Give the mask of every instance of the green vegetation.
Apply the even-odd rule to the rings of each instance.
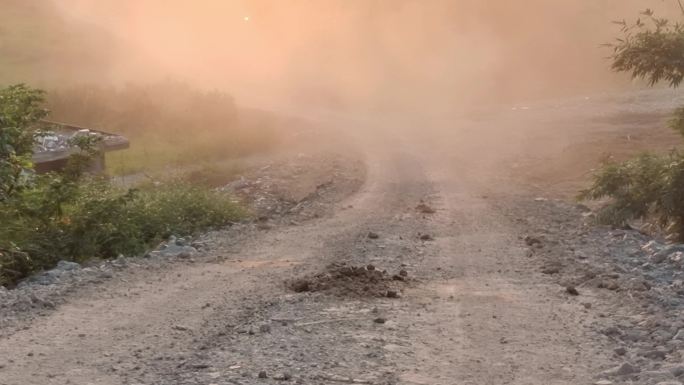
[[[132,145],[129,150],[107,154],[108,173],[118,175],[154,171],[192,164],[230,159],[267,150],[275,144],[277,138],[273,121],[265,114],[255,118],[238,109],[230,96],[222,92],[207,92],[199,91],[181,83],[165,82],[145,85],[130,85],[122,88],[90,86],[71,87],[52,92],[47,96],[52,119],[124,135],[130,139]]]
[[[620,225],[631,219],[654,218],[666,231],[684,241],[684,154],[674,149],[669,155],[645,154],[621,164],[615,163],[606,164],[594,177],[594,184],[580,194],[580,199],[597,199],[608,197],[612,199],[599,214],[599,219]],[[678,87],[684,77],[684,25],[656,17],[650,9],[642,13],[645,21],[640,18],[635,23],[619,22],[623,29],[624,36],[614,44],[613,69],[622,72],[630,72],[633,78],[646,79],[652,86],[661,81],[667,81],[671,87]],[[684,136],[684,107],[676,110],[669,125]]]
[[[84,261],[93,258],[113,258],[120,254],[133,255],[141,253],[172,234],[183,235],[225,225],[244,216],[244,211],[228,196],[197,183],[174,180],[155,184],[151,183],[127,191],[114,187],[106,179],[86,174],[90,159],[96,154],[95,143],[90,136],[71,143],[80,150],[71,157],[66,168],[58,173],[35,175],[31,172],[30,156],[33,140],[40,132],[33,130],[33,123],[47,113],[41,106],[43,93],[21,85],[0,90],[0,183],[2,190],[0,203],[0,285],[9,285],[35,271],[52,267],[60,260]]]

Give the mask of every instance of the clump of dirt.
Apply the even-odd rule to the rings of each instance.
[[[287,282],[288,287],[295,292],[321,292],[342,297],[358,297],[377,298],[381,297],[394,298],[400,298],[400,288],[410,282],[407,271],[402,269],[395,274],[391,274],[384,270],[379,270],[374,265],[360,266],[352,266],[341,263],[328,265],[325,272],[304,277]]]

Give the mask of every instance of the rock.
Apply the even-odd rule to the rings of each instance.
[[[670,372],[671,372],[673,376],[677,378],[683,375],[684,375],[684,366],[675,366],[677,367],[670,368]]]
[[[641,250],[647,253],[652,254],[659,252],[661,249],[661,247],[656,241],[652,240],[647,243],[641,247]]]
[[[419,239],[423,241],[431,241],[435,239],[430,235],[428,234],[423,234],[421,235],[420,235]]]
[[[366,270],[371,271],[375,270],[375,266],[371,264],[369,264],[366,266]]]
[[[648,282],[642,279],[636,278],[632,278],[626,285],[629,290],[638,291],[646,291],[650,290],[651,286]]]
[[[188,259],[195,256],[199,252],[194,247],[188,246],[180,246],[174,243],[169,243],[164,247],[158,250],[154,251],[149,254],[152,256],[160,256],[166,258],[175,258]]]
[[[393,290],[388,290],[386,294],[386,297],[389,298],[399,298],[399,295],[397,291]]]
[[[617,376],[624,376],[637,373],[641,371],[636,367],[629,363],[625,362],[619,366],[613,368],[605,371],[602,374],[602,376],[612,377]]]
[[[544,274],[551,275],[560,273],[560,267],[556,265],[552,265],[550,266],[546,266],[542,268],[541,272]]]
[[[668,254],[662,253],[663,252],[660,252],[653,254],[649,259],[651,263],[659,264],[663,262],[668,258]]]
[[[271,331],[271,326],[268,324],[263,324],[259,326],[259,331],[262,333],[270,333]]]
[[[677,253],[684,253],[684,245],[680,244],[672,245],[668,246],[661,250],[654,253],[650,258],[651,261],[655,263],[661,263],[668,259],[672,259],[670,257]],[[646,250],[653,250],[654,246],[649,241],[649,244],[645,245],[642,249],[646,248]]]
[[[666,357],[667,353],[666,351],[658,350],[650,350],[646,351],[642,351],[638,353],[638,355],[653,360],[664,360]]]
[[[641,372],[639,368],[634,366],[629,363],[626,362],[624,363],[615,369],[617,369],[615,373],[615,374],[620,376],[632,374]]]
[[[292,378],[290,374],[286,372],[285,373],[277,374],[272,378],[278,381],[286,381],[291,379]]]
[[[594,385],[612,385],[613,383],[612,381],[606,380],[599,380],[594,383]]]
[[[566,288],[566,292],[571,295],[574,296],[578,296],[579,294],[578,290],[573,286],[567,286]]]
[[[681,329],[674,335],[673,340],[684,341],[684,329]]]
[[[268,377],[267,372],[265,371],[260,371],[258,374],[258,378],[263,379],[269,378]]]
[[[399,275],[403,277],[407,277],[408,276],[408,272],[406,270],[402,269],[399,271]]]
[[[622,331],[618,328],[615,326],[610,326],[603,330],[602,333],[607,336],[617,336],[622,335]]]
[[[370,239],[377,239],[379,238],[379,234],[378,234],[374,232],[369,232],[367,236]]]
[[[613,291],[617,290],[620,287],[617,281],[613,279],[604,279],[599,283],[598,288],[604,288]]]
[[[113,274],[112,272],[107,270],[104,270],[99,273],[99,277],[104,279],[108,279],[113,278]]]
[[[56,269],[62,270],[65,271],[70,271],[77,270],[81,268],[81,265],[75,262],[66,261],[62,260],[63,261],[59,261],[56,267]]]
[[[293,281],[290,286],[292,290],[298,293],[310,291],[311,289],[311,284],[309,280],[303,279],[300,279]]]
[[[524,240],[525,244],[529,246],[540,245],[542,244],[541,238],[540,240],[539,238],[532,236],[529,235],[524,238]]]
[[[627,351],[625,347],[619,347],[615,349],[614,350],[615,354],[619,356],[624,356],[627,352]]]
[[[378,317],[373,320],[374,323],[383,324],[386,322],[386,319],[382,317]]]
[[[587,255],[579,251],[575,251],[574,254],[577,259],[584,260],[588,259]]]

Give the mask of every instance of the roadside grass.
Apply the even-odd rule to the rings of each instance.
[[[47,179],[9,202],[0,205],[0,215],[3,219],[3,224],[0,228],[0,285],[9,286],[37,271],[51,268],[61,260],[83,262],[93,259],[104,259],[115,258],[119,255],[140,255],[171,235],[191,235],[223,226],[246,217],[248,212],[230,196],[200,184],[178,179],[171,179],[163,182],[143,183],[133,189],[125,189],[114,187],[104,179],[96,178],[82,182],[55,208],[54,184]]]

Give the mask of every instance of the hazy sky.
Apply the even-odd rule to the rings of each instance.
[[[356,103],[390,103],[394,100],[439,100],[446,104],[466,104],[486,100],[505,100],[565,93],[587,92],[602,85],[626,81],[609,73],[608,51],[598,47],[617,35],[618,29],[609,21],[625,17],[636,17],[638,12],[647,7],[662,9],[669,3],[657,0],[341,0],[120,0],[54,0],[73,17],[106,27],[124,41],[118,67],[123,77],[144,78],[167,75],[211,88],[222,88],[253,101],[267,94],[305,102]]]

